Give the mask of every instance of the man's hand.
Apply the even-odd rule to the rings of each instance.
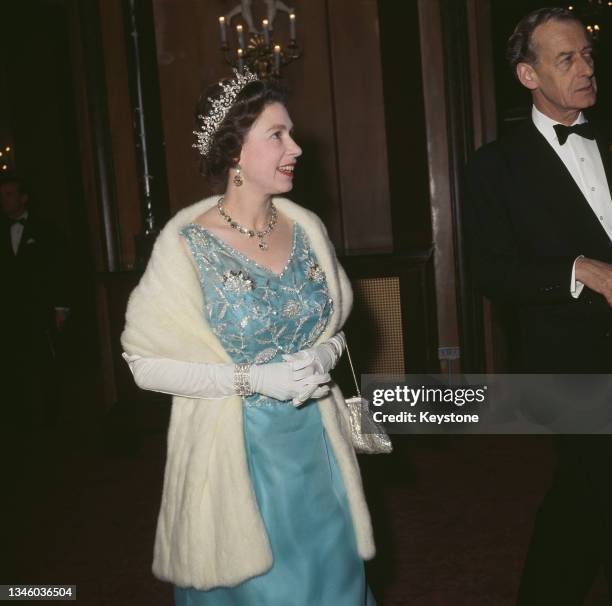
[[[581,258],[576,261],[575,270],[575,274],[576,280],[581,282],[589,288],[605,297],[608,303],[612,308],[612,265],[598,260],[586,258]]]

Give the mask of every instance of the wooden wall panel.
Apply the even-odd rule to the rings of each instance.
[[[357,4],[351,0],[333,0],[328,3],[332,74],[338,146],[339,179],[341,192],[345,250],[353,252],[360,250],[389,251],[393,248],[390,211],[388,167],[380,54],[380,42],[378,38],[378,13],[376,0],[363,0]]]
[[[457,308],[457,293],[451,193],[451,179],[449,157],[449,145],[447,115],[447,103],[444,73],[444,60],[440,0],[419,0],[419,12],[423,68],[423,81],[427,130],[432,228],[435,252],[434,257],[439,346],[446,348],[459,348],[459,334]],[[454,365],[453,370],[459,370],[458,364]],[[442,372],[446,372],[446,368],[442,367]]]
[[[193,146],[194,117],[196,102],[205,84],[216,81],[227,72],[219,57],[217,31],[215,27],[220,10],[217,2],[202,2],[198,0],[153,0],[156,32],[157,56],[160,81],[162,113],[166,148],[166,160],[171,214],[209,194],[209,190],[199,172],[199,157]]]
[[[304,51],[302,57],[286,69],[286,83],[290,90],[290,108],[296,131],[296,137],[304,152],[297,169],[294,191],[291,195],[301,204],[317,213],[327,226],[331,238],[339,250],[344,249],[341,201],[341,195],[338,178],[337,134],[335,128],[334,96],[330,84],[330,50],[327,26],[327,9],[324,1],[302,1],[295,6],[298,11],[298,40]]]

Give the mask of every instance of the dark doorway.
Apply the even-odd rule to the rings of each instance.
[[[41,503],[40,492],[48,491],[49,498],[61,487],[52,485],[51,467],[57,464],[58,453],[68,444],[78,441],[82,429],[100,408],[97,404],[100,391],[97,379],[99,360],[94,291],[95,286],[90,234],[82,180],[81,152],[75,103],[76,82],[73,75],[71,46],[74,42],[71,36],[68,2],[57,0],[3,0],[2,5],[2,35],[0,39],[0,81],[2,88],[0,136],[11,142],[12,153],[5,173],[13,172],[27,184],[29,191],[29,210],[56,227],[68,243],[63,265],[68,283],[70,315],[64,331],[59,331],[50,349],[53,360],[53,384],[57,382],[59,395],[57,409],[49,420],[22,416],[12,427],[0,422],[3,450],[3,476],[12,487],[3,501],[8,510],[2,535],[9,562],[0,566],[6,575],[3,582],[9,582],[11,573],[17,573],[20,558],[23,565],[21,578],[26,581],[32,556],[25,548],[33,532],[31,522]],[[16,382],[15,376],[6,376],[7,365],[0,366],[3,389],[1,413],[5,415],[15,404],[7,394],[6,386]],[[27,382],[37,383],[40,394],[49,390],[49,384],[31,368],[26,368]],[[3,297],[11,297],[11,282],[3,276]],[[11,355],[10,348],[3,342],[3,353]]]

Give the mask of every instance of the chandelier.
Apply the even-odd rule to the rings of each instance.
[[[219,27],[221,50],[227,63],[240,71],[246,66],[261,79],[279,79],[281,69],[301,56],[301,49],[297,46],[296,29],[296,12],[280,0],[263,0],[265,7],[265,17],[258,28],[252,9],[252,0],[242,0],[228,14],[219,17]],[[287,14],[286,31],[279,37],[279,28],[275,29],[275,22],[279,14]]]

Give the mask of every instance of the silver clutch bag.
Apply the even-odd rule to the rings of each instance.
[[[368,401],[362,397],[350,353],[347,342],[346,350],[357,393],[358,395],[345,399],[348,409],[349,414],[352,443],[356,453],[371,454],[387,454],[392,452],[392,443],[390,438],[381,425],[374,420],[370,410]]]

